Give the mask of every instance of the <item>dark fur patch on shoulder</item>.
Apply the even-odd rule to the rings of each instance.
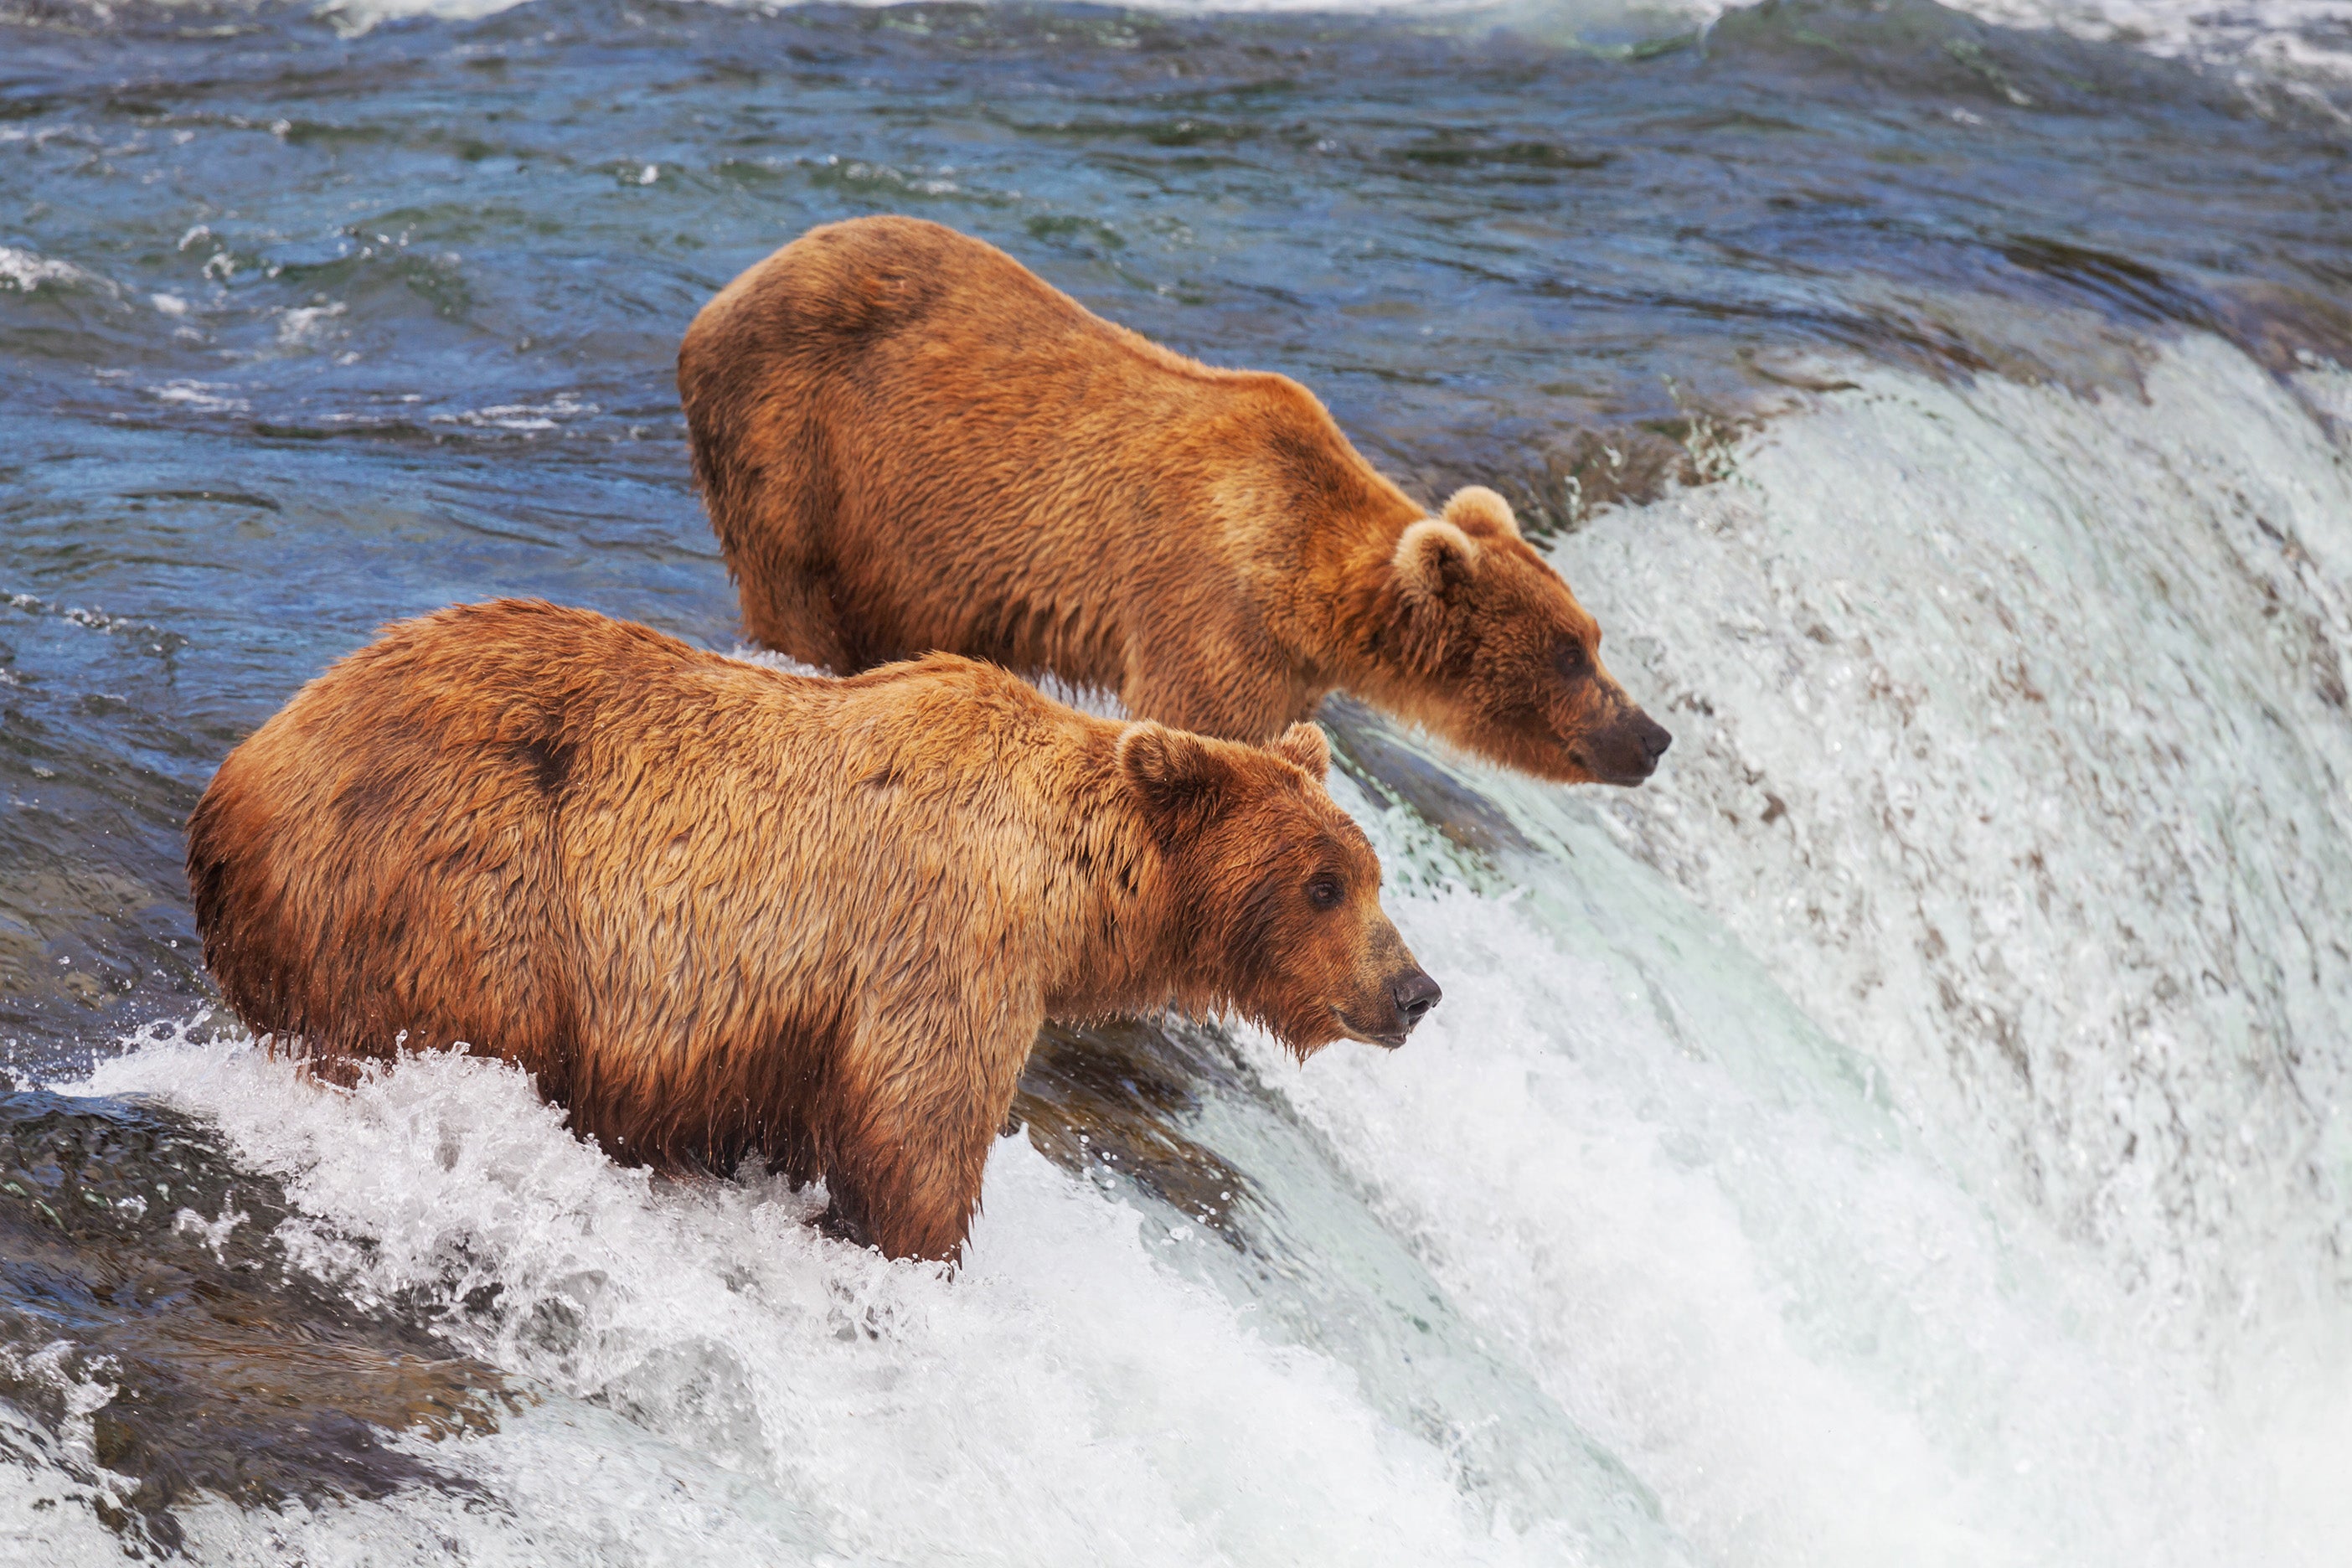
[[[575,747],[572,742],[550,732],[514,744],[513,753],[518,763],[529,770],[535,786],[551,804],[560,801],[570,777],[575,759]]]

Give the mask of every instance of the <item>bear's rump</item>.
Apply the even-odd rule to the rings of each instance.
[[[188,869],[207,959],[227,1001],[256,1030],[295,1040],[326,1062],[392,1056],[399,1049],[467,1043],[521,1058],[542,1054],[545,1039],[559,1033],[569,999],[544,957],[553,868],[542,792],[552,759],[541,752],[479,743],[476,736],[439,734],[418,701],[352,700],[378,685],[376,661],[357,658],[323,678],[228,757],[191,820]]]

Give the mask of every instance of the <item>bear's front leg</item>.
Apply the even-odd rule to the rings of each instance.
[[[1244,743],[1263,744],[1297,721],[1309,716],[1320,696],[1304,685],[1286,658],[1261,638],[1255,645],[1231,637],[1209,637],[1199,646],[1168,637],[1129,647],[1120,697],[1130,716]]]
[[[872,1012],[858,1026],[823,1111],[825,1176],[831,1201],[824,1224],[835,1236],[875,1247],[889,1257],[952,1261],[960,1252],[979,1204],[986,1156],[1011,1106],[1017,1080],[1044,1015],[977,1018],[968,1010],[944,1020],[917,1006]]]

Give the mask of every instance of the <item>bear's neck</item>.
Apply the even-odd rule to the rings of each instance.
[[[1213,954],[1200,951],[1203,922],[1182,908],[1170,867],[1132,791],[1118,772],[1115,752],[1119,725],[1109,725],[1077,773],[1083,781],[1075,809],[1064,817],[1064,841],[1056,846],[1061,870],[1046,898],[1041,935],[1050,960],[1043,989],[1048,1016],[1062,1023],[1081,1023],[1172,1007],[1198,1015],[1220,1010],[1225,1002]]]
[[[1343,689],[1392,713],[1444,732],[1452,716],[1447,699],[1454,683],[1444,677],[1453,650],[1431,639],[1431,619],[1409,614],[1402,585],[1391,564],[1401,534],[1426,514],[1405,501],[1405,514],[1385,515],[1322,543],[1309,574],[1314,584],[1315,641],[1325,652],[1319,674],[1325,689]]]

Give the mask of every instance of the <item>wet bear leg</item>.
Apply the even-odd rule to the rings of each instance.
[[[838,1100],[827,1109],[825,1177],[832,1200],[823,1224],[830,1233],[876,1247],[890,1257],[948,1260],[959,1255],[978,1205],[988,1152],[1011,1105],[1014,1086],[1042,1017],[983,1034],[966,1028],[932,1029],[912,1020],[861,1029]]]
[[[1263,744],[1310,712],[1315,703],[1286,669],[1237,653],[1229,658],[1188,647],[1136,648],[1130,654],[1120,699],[1133,717],[1245,743]]]
[[[855,673],[859,668],[835,605],[831,570],[795,560],[774,563],[757,574],[743,573],[741,598],[746,632],[760,644],[815,668],[839,674]]]

